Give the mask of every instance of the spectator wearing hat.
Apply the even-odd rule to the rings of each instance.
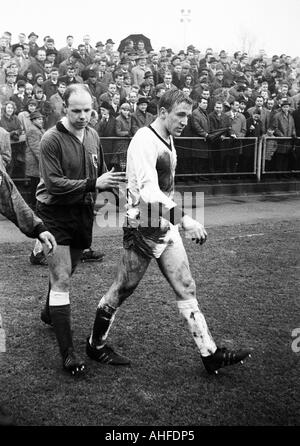
[[[144,97],[140,97],[137,102],[137,110],[132,115],[132,134],[134,135],[137,131],[138,129],[149,125],[154,121],[155,117],[150,113],[147,110],[148,105],[149,101],[148,99]]]
[[[210,85],[211,91],[212,92],[216,90],[216,89],[223,88],[224,86],[224,81],[223,83],[224,78],[224,74],[223,70],[219,69],[217,69],[213,80]]]
[[[68,35],[66,38],[66,46],[63,47],[58,50],[57,59],[57,63],[58,65],[65,60],[68,59],[74,50],[73,43],[74,45],[74,38],[72,35]]]
[[[34,93],[33,97],[37,102],[37,111],[38,111],[43,115],[44,119],[44,127],[48,129],[48,120],[50,115],[52,111],[50,103],[46,98],[46,96],[43,91],[43,87],[38,87],[34,89]]]
[[[163,59],[167,58],[167,48],[164,46],[163,45],[159,51],[160,54],[159,59]]]
[[[253,89],[248,86],[244,86],[246,87],[241,88],[239,93],[238,98],[239,101],[243,101],[246,105],[245,109],[247,110],[255,105],[255,101],[253,98]]]
[[[114,48],[115,42],[110,38],[106,40],[105,47],[105,51],[108,63],[109,62],[111,61],[112,54],[114,50]]]
[[[9,98],[15,103],[16,107],[16,113],[17,115],[22,111],[24,110],[26,105],[25,98],[25,84],[26,84],[24,80],[18,80],[16,85],[17,87],[17,93],[14,94]]]
[[[120,112],[115,121],[115,134],[116,136],[124,139],[116,141],[114,148],[115,153],[112,159],[112,166],[114,166],[116,171],[124,171],[126,167],[126,158],[128,146],[130,141],[129,138],[133,136],[132,131],[132,120],[130,110],[130,105],[125,101],[120,107]]]
[[[12,60],[16,62],[18,69],[18,71],[19,75],[23,75],[23,74],[28,67],[30,63],[30,60],[25,58],[23,52],[24,48],[24,44],[18,43],[13,45],[12,46],[13,58]]]
[[[35,195],[37,186],[39,181],[39,165],[40,143],[42,137],[44,133],[43,125],[44,121],[44,118],[40,111],[35,111],[30,114],[30,118],[31,124],[28,128],[26,134],[25,166],[25,175],[30,179],[29,190],[29,206],[33,209],[35,209],[36,201]]]
[[[39,36],[36,33],[32,32],[28,35],[28,43],[30,50],[29,48],[29,53],[31,57],[35,58],[36,55],[39,48],[38,43],[37,45],[37,40]]]
[[[106,58],[105,47],[105,46],[102,41],[97,41],[99,42],[96,42],[95,46],[96,50],[94,56],[94,58],[96,54],[100,56],[102,58]]]
[[[148,71],[151,71],[149,67],[146,63],[147,61],[147,56],[145,52],[144,54],[140,54],[136,59],[136,66],[132,68],[133,82],[135,84],[140,85],[144,80],[145,73]]]
[[[31,124],[30,118],[30,114],[36,111],[38,105],[36,99],[32,98],[30,99],[29,99],[24,110],[18,114],[18,118],[21,124],[22,130],[25,134],[28,130]]]
[[[152,98],[153,90],[153,89],[149,81],[145,80],[145,81],[141,83],[138,94],[138,98],[143,97],[147,99],[150,102]]]

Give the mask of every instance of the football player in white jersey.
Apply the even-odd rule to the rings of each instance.
[[[192,112],[192,100],[184,95],[181,90],[172,90],[165,93],[160,99],[158,116],[153,123],[138,130],[129,145],[127,157],[127,213],[124,226],[123,255],[113,284],[100,300],[97,310],[91,335],[87,338],[86,351],[88,356],[98,362],[114,365],[130,365],[129,359],[115,352],[106,342],[107,336],[118,309],[125,299],[131,295],[144,275],[152,258],[155,258],[162,273],[170,284],[174,291],[179,312],[185,319],[200,353],[204,366],[209,373],[217,373],[219,368],[240,362],[250,355],[249,349],[233,351],[217,347],[208,329],[205,318],[198,305],[195,283],[192,277],[186,252],[179,231],[180,227],[187,238],[201,244],[207,240],[207,234],[202,224],[190,217],[173,201],[176,160],[176,151],[174,146],[173,137],[179,137]]]

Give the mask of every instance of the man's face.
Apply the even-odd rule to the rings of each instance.
[[[148,104],[146,103],[142,103],[138,105],[139,110],[145,113],[147,109]]]
[[[33,122],[37,127],[42,128],[43,128],[43,118],[37,118],[33,120]]]
[[[288,105],[290,104],[286,104],[281,107],[282,111],[286,114],[288,114],[290,106]]]
[[[25,87],[25,93],[30,96],[32,93],[33,89],[33,85],[28,83],[27,83]]]
[[[116,91],[116,85],[114,84],[109,84],[108,88],[108,92],[112,94],[114,94]]]
[[[210,95],[210,94],[209,90],[203,90],[202,95],[202,97],[206,99],[207,100],[209,99]]]
[[[234,101],[234,102],[231,107],[232,107],[232,111],[234,112],[238,112],[239,111],[239,107],[240,105],[238,101]]]
[[[102,72],[104,72],[106,69],[106,62],[102,61],[101,61],[99,66],[99,70]]]
[[[117,76],[116,81],[116,82],[118,86],[122,86],[124,82],[124,76],[119,76],[121,75]]]
[[[19,40],[19,42],[23,44],[25,42],[26,38],[27,37],[23,34],[19,34],[18,36]]]
[[[66,115],[69,123],[71,127],[72,127],[76,130],[80,130],[86,127],[90,120],[92,108],[92,99],[90,95],[86,92],[81,92],[79,93],[72,93],[69,98],[68,104],[66,108]]]
[[[215,110],[217,114],[221,114],[223,110],[223,105],[219,103],[216,103],[214,109]]]
[[[174,105],[171,111],[165,111],[165,116],[164,123],[165,127],[169,134],[175,137],[179,137],[181,134],[188,121],[188,117],[192,114],[192,105],[187,104],[184,102]]]
[[[118,94],[114,94],[112,98],[112,102],[113,104],[118,105],[120,104],[120,95]]]
[[[208,103],[207,99],[202,98],[199,103],[199,108],[203,109],[201,110],[206,110],[208,105]]]
[[[254,121],[258,121],[260,119],[260,115],[256,113],[253,113],[253,117]]]
[[[68,37],[67,40],[67,45],[71,47],[73,45],[73,41],[74,41],[73,37]]]
[[[137,96],[136,92],[131,92],[129,95],[129,101],[132,103],[136,103],[137,101]]]
[[[31,43],[35,43],[37,39],[38,38],[34,35],[30,36],[29,40]]]
[[[53,71],[50,73],[50,77],[52,81],[57,81],[59,75],[58,71]]]
[[[146,59],[144,58],[142,58],[138,60],[138,64],[141,66],[145,66],[146,64]]]
[[[13,114],[14,110],[14,109],[13,105],[9,104],[7,104],[5,110],[7,115],[11,116]]]
[[[158,62],[158,57],[159,56],[156,55],[152,56],[152,62],[153,64],[157,64]]]
[[[38,50],[37,55],[37,59],[41,62],[45,61],[46,57],[46,52],[43,50]]]
[[[285,95],[288,93],[288,86],[286,85],[282,85],[281,90],[282,94],[286,94]]]
[[[269,99],[267,102],[267,107],[270,111],[274,106],[274,101],[273,99]]]
[[[60,84],[58,87],[58,91],[62,97],[64,94],[66,89],[66,85]]]
[[[258,107],[262,107],[263,105],[263,98],[259,97],[258,97],[255,102],[256,106]]]
[[[139,41],[137,45],[137,49],[139,50],[143,50],[144,48],[144,42],[143,41]]]
[[[168,74],[165,74],[164,79],[165,84],[167,84],[167,85],[171,83],[172,79],[172,75],[170,73],[166,73]]]
[[[122,107],[120,111],[122,116],[126,118],[128,118],[130,114],[130,110],[126,109],[122,109]]]
[[[29,53],[30,48],[28,44],[27,43],[25,44],[24,42],[23,47],[24,47],[23,52],[24,55],[28,55]]]
[[[48,74],[50,74],[52,66],[52,63],[50,62],[46,62],[48,63],[45,63],[44,67],[44,71]]]
[[[48,56],[47,54],[47,59],[51,64],[51,66],[54,62],[56,57],[55,54],[49,54]]]
[[[29,113],[31,113],[35,111],[36,109],[37,108],[35,104],[30,104],[29,103],[28,108]]]
[[[18,93],[23,95],[25,92],[25,86],[19,86],[18,89]]]
[[[74,68],[71,69],[70,67],[67,71],[67,73],[68,77],[73,78],[75,74],[75,72]]]
[[[236,61],[232,61],[231,65],[231,69],[232,71],[236,71],[238,63]]]
[[[79,54],[82,56],[85,54],[85,47],[84,46],[80,46],[78,49]]]
[[[7,75],[7,84],[11,85],[15,83],[16,81],[17,76],[13,75],[9,75],[8,77]]]
[[[252,89],[251,88],[247,88],[244,93],[245,96],[249,98],[252,96]]]
[[[16,48],[15,52],[15,56],[18,57],[22,56],[23,52],[22,48],[21,47],[17,47],[19,48]]]
[[[84,45],[88,45],[90,42],[90,36],[89,35],[85,35],[84,37],[83,35],[83,42],[86,44]]]
[[[190,89],[186,87],[183,87],[182,90],[183,94],[187,97],[191,96],[190,95]]]
[[[174,67],[174,71],[179,74],[182,72],[182,66],[181,65],[177,65]]]

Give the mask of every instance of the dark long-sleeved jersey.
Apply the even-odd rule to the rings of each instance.
[[[89,127],[86,128],[83,143],[65,128],[62,122],[58,122],[56,126],[48,130],[43,136],[41,141],[40,158],[40,173],[41,179],[37,189],[37,200],[45,204],[67,205],[82,204],[94,204],[96,196],[96,191],[95,187],[97,178],[107,171],[99,136],[95,130]]]

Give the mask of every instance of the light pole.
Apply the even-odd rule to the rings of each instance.
[[[184,45],[184,51],[186,48],[186,42],[187,26],[191,21],[191,9],[181,9],[181,15],[180,22],[183,23],[183,27],[184,39],[183,37]]]

